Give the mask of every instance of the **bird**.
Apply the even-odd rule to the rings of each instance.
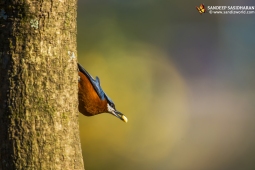
[[[126,116],[120,112],[116,110],[114,102],[109,98],[103,90],[100,85],[100,80],[96,75],[95,80],[78,62],[78,73],[79,77],[78,84],[78,93],[79,107],[78,105],[79,112],[86,116],[92,116],[97,115],[103,113],[109,113],[113,115],[123,121],[127,123],[128,120]]]

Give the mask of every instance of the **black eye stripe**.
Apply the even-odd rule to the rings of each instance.
[[[114,108],[115,108],[115,105],[112,103],[110,103],[110,106]]]

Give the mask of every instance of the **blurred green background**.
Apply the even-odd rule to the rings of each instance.
[[[129,120],[127,124],[108,114],[103,114],[92,117],[86,117],[80,114],[80,131],[84,161],[86,170],[100,170],[104,169],[117,170],[239,170],[255,170],[255,23],[255,15],[214,15],[206,14],[200,15],[194,7],[202,4],[209,5],[255,5],[255,1],[249,0],[200,1],[154,0],[106,0],[79,0],[78,5],[78,52],[79,62],[94,76],[99,76],[104,90],[114,101],[117,109],[126,115]]]

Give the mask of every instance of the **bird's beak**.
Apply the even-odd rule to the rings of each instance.
[[[128,122],[128,120],[126,116],[120,112],[119,112],[115,110],[116,111],[111,112],[111,114],[112,114],[126,123]]]

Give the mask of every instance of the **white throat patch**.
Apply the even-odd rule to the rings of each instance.
[[[113,113],[115,112],[115,109],[113,108],[107,103],[107,106],[108,112]]]

